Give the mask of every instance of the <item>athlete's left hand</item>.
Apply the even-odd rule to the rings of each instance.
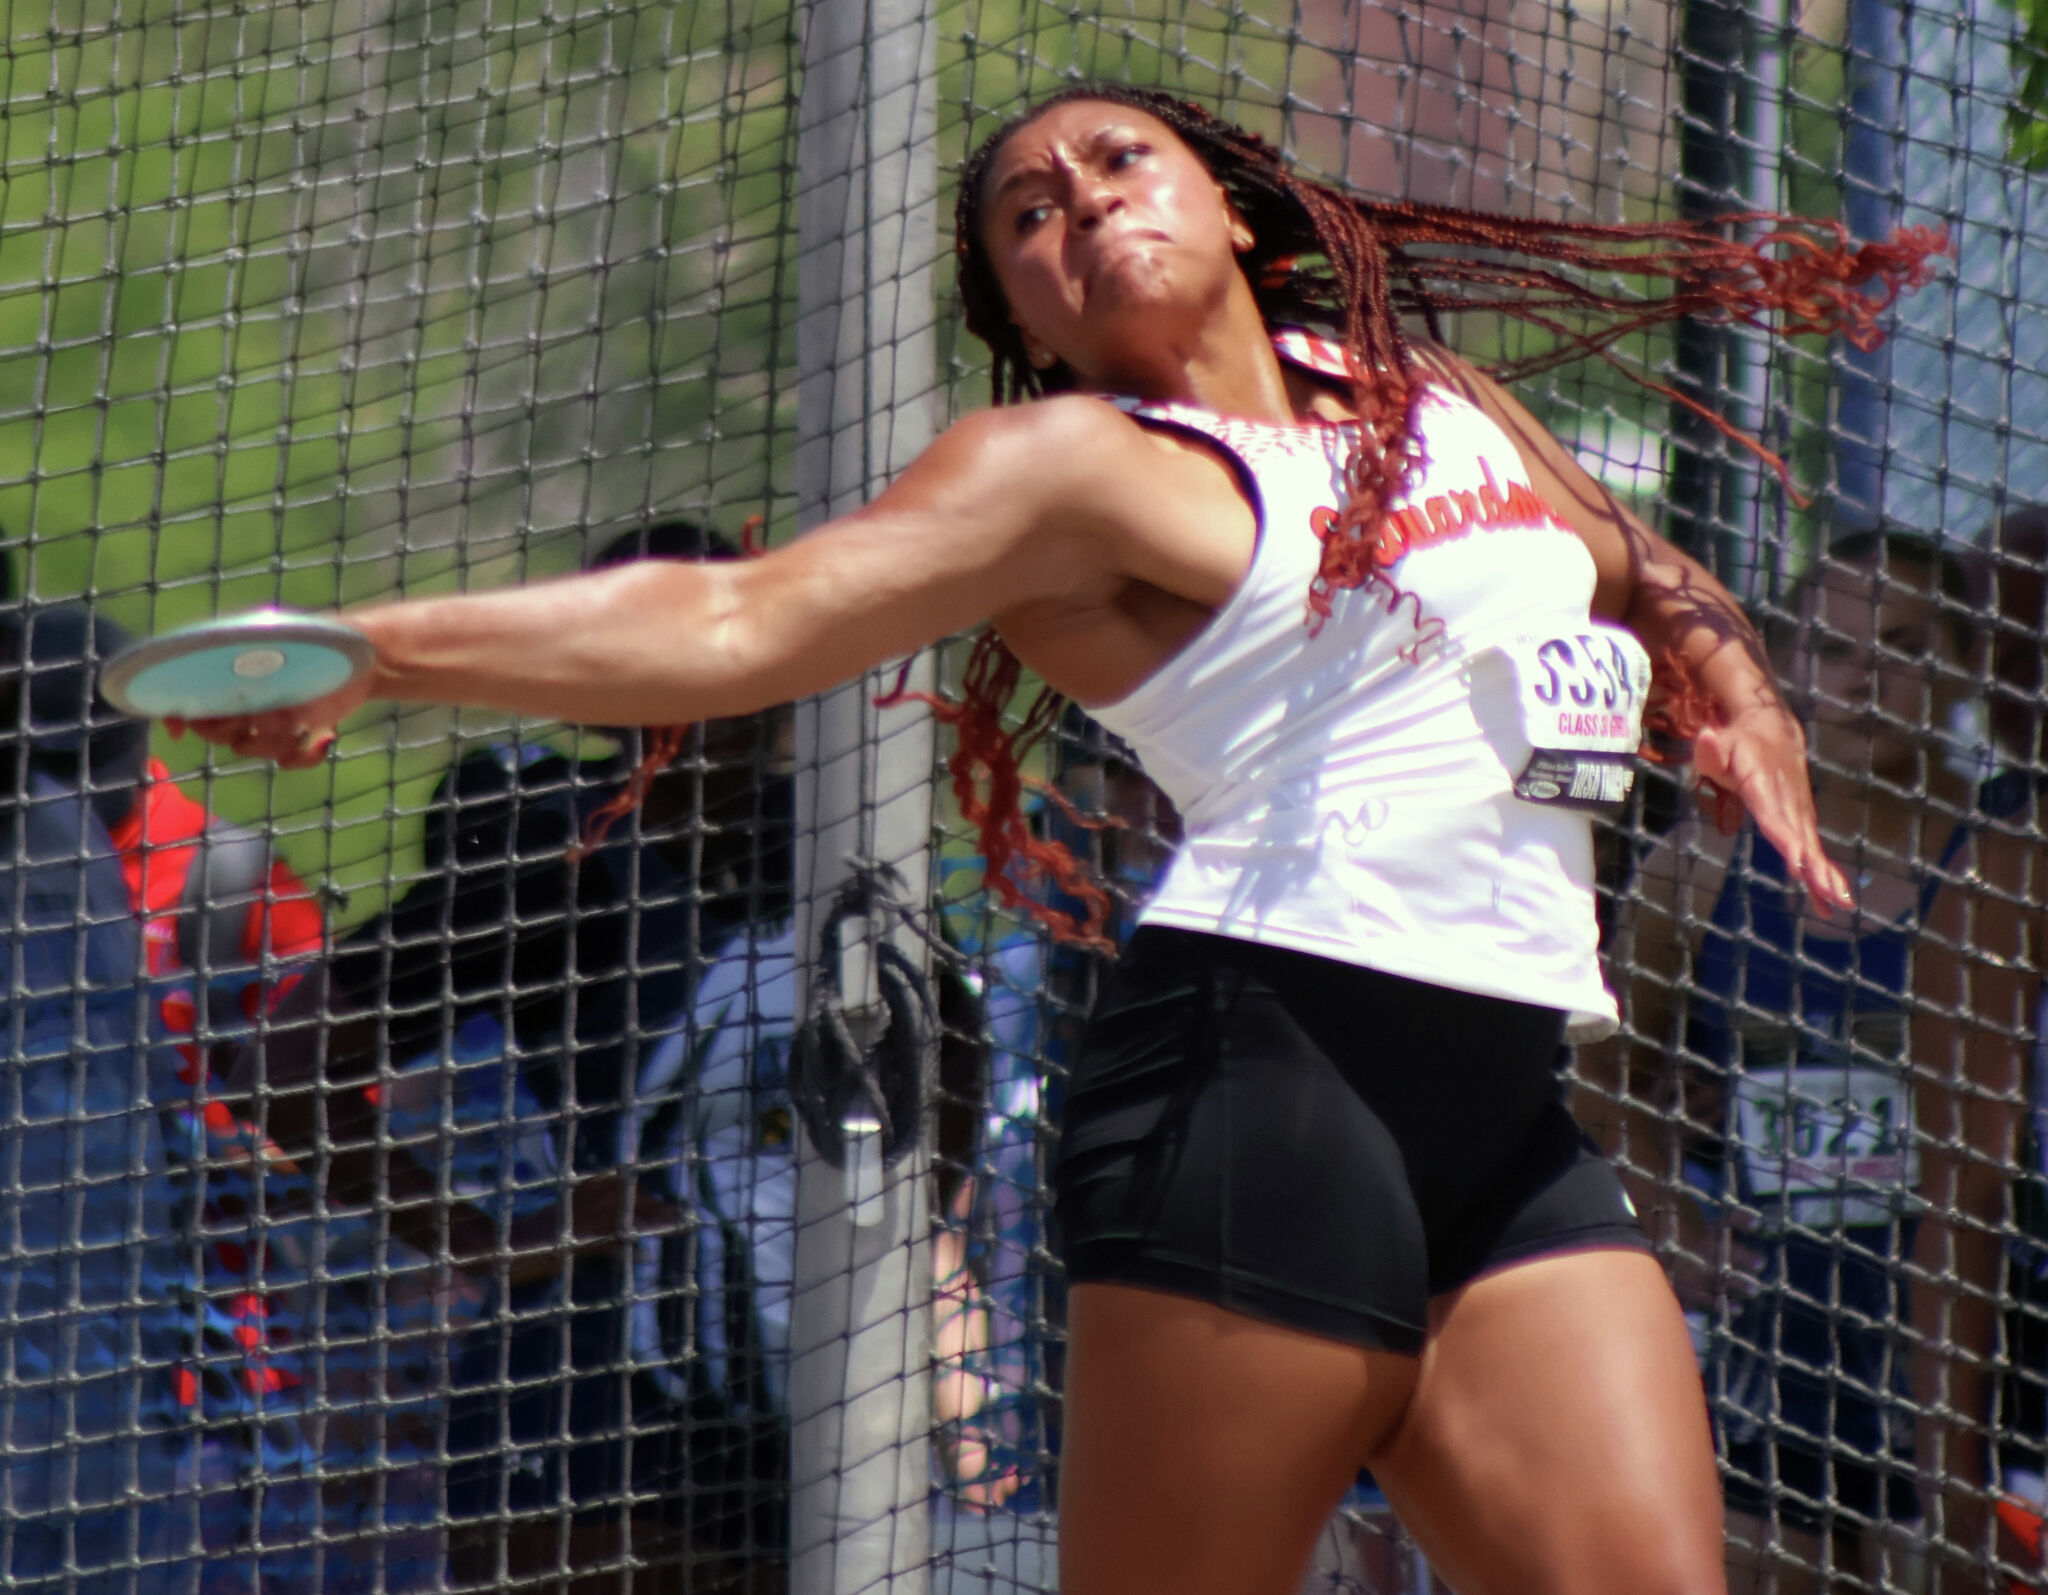
[[[1696,774],[1739,799],[1760,832],[1785,858],[1789,879],[1804,887],[1817,912],[1829,918],[1836,909],[1852,911],[1856,904],[1843,871],[1826,855],[1818,830],[1803,729],[1783,704],[1773,701],[1744,709],[1723,725],[1706,727],[1694,740],[1693,761]]]

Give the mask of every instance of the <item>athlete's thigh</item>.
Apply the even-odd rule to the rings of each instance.
[[[1702,1391],[1682,1315],[1655,1259],[1638,1250],[1585,1250],[1545,1257],[1482,1278],[1436,1302],[1414,1398],[1400,1427],[1370,1464],[1403,1520],[1461,1595],[1719,1595],[1724,1590],[1721,1499]]]
[[[1285,1329],[1192,1299],[1120,1285],[1078,1284],[1070,1295],[1060,1493],[1060,1570],[1062,1595],[1294,1595],[1321,1531],[1374,1443],[1398,1422],[1416,1378],[1416,1359]]]

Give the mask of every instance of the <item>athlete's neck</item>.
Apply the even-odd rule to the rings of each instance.
[[[1156,402],[1184,403],[1225,415],[1286,425],[1304,419],[1342,420],[1350,411],[1326,388],[1298,377],[1280,362],[1248,283],[1239,274],[1219,305],[1190,324],[1182,336],[1134,338],[1129,344],[1107,351],[1095,370],[1078,372],[1084,388]]]

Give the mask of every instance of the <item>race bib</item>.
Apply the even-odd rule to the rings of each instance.
[[[1528,802],[1597,809],[1624,803],[1632,789],[1651,672],[1649,655],[1631,633],[1617,626],[1592,621],[1582,630],[1562,635],[1521,638],[1500,650],[1509,667],[1521,727],[1534,752],[1514,783],[1515,796]]]
[[[1901,1197],[1912,1189],[1918,1178],[1910,1089],[1898,1071],[1880,1066],[1827,1064],[1745,1068],[1735,1081],[1735,1129],[1748,1197],[1782,1207],[1793,1222],[1814,1226],[1882,1224],[1898,1211]]]

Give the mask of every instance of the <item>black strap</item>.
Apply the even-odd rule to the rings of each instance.
[[[849,918],[896,918],[950,958],[958,957],[925,929],[902,896],[903,881],[890,866],[856,858],[854,872],[823,921],[812,966],[808,1012],[794,1035],[790,1065],[790,1097],[815,1147],[830,1164],[842,1167],[845,1151],[842,1121],[848,1112],[862,1105],[881,1123],[884,1161],[893,1162],[917,1146],[938,1042],[936,1006],[928,982],[911,961],[886,941],[874,946],[879,992],[889,1021],[879,1037],[867,1048],[856,1040],[847,1021],[839,969],[840,926]]]

